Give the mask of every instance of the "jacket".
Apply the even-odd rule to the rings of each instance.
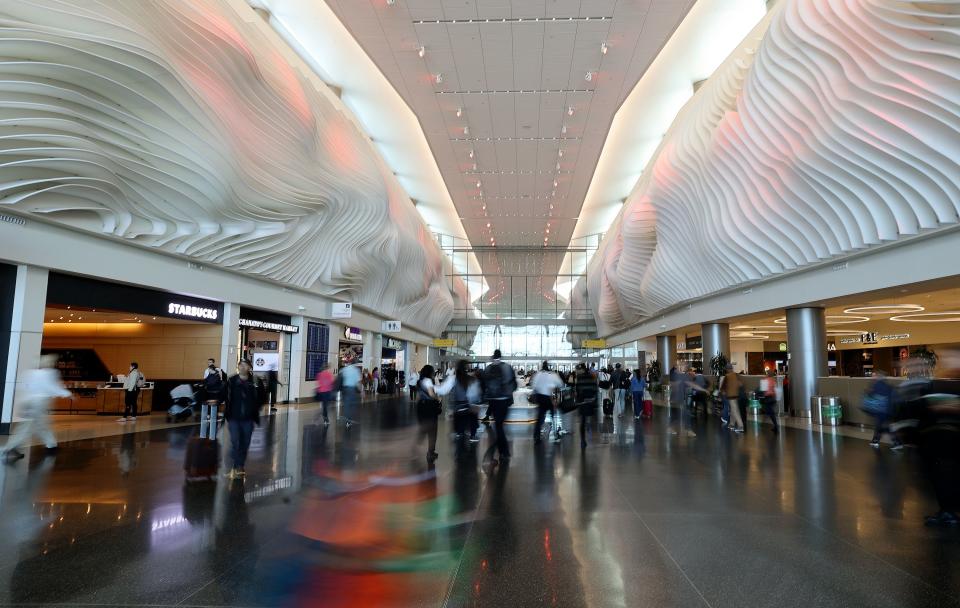
[[[259,426],[260,420],[260,401],[255,380],[251,375],[247,381],[241,380],[240,375],[234,375],[228,380],[227,389],[227,396],[224,411],[224,416],[226,420],[252,421]]]

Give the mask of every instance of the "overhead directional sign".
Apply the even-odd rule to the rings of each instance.
[[[607,344],[606,339],[585,339],[582,343],[583,348],[597,349],[601,349],[606,348]]]
[[[456,346],[457,342],[455,339],[432,339],[432,346],[438,348],[451,348]]]

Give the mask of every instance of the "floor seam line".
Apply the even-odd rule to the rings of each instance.
[[[711,604],[674,557],[636,509],[630,499],[626,496],[617,484],[617,491],[630,507],[631,510],[654,540],[680,572],[683,577],[691,586],[708,608],[714,608]]]
[[[445,608],[449,605],[455,583],[459,575],[468,544],[475,526],[487,487],[489,480],[489,476],[487,476],[481,490],[470,526],[467,532],[457,564],[451,576],[442,606]]]

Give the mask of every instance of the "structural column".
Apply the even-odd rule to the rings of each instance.
[[[0,414],[0,432],[9,433],[10,425],[15,419],[17,407],[21,401],[18,394],[24,372],[39,366],[49,271],[45,268],[23,265],[18,265],[16,270],[10,327],[8,352],[3,397],[2,414]]]
[[[704,372],[707,373],[711,370],[710,360],[720,352],[729,362],[731,353],[730,349],[729,326],[727,323],[706,323],[701,325],[702,337],[702,348]]]
[[[676,361],[676,336],[672,335],[657,335],[657,359],[661,372],[661,377],[664,382],[668,380],[671,367],[673,367]]]
[[[303,383],[314,379],[305,377],[306,368],[306,352],[305,343],[307,339],[307,320],[303,315],[292,316],[291,324],[300,328],[300,332],[290,335],[290,346],[291,352],[287,400],[292,403],[296,403],[300,400]],[[303,396],[310,397],[309,393]]]
[[[787,331],[787,341],[790,355],[789,366],[790,386],[790,406],[795,416],[811,417],[810,398],[818,393],[818,378],[827,375],[827,354],[825,312],[823,308],[812,307],[786,309]]]
[[[230,375],[236,373],[240,355],[239,346],[239,316],[240,304],[225,302],[223,306],[222,332],[220,358],[218,363],[223,371]]]

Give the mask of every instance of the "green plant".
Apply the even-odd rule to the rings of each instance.
[[[926,346],[922,346],[911,351],[910,356],[920,363],[920,376],[930,376],[937,363],[939,357],[934,351]]]
[[[723,376],[726,372],[726,368],[729,362],[728,358],[722,352],[717,352],[710,360],[710,367],[716,377],[719,378]]]
[[[651,367],[650,372],[650,383],[653,385],[658,385],[660,381],[661,371],[660,366],[657,360],[654,360],[650,362]]]

